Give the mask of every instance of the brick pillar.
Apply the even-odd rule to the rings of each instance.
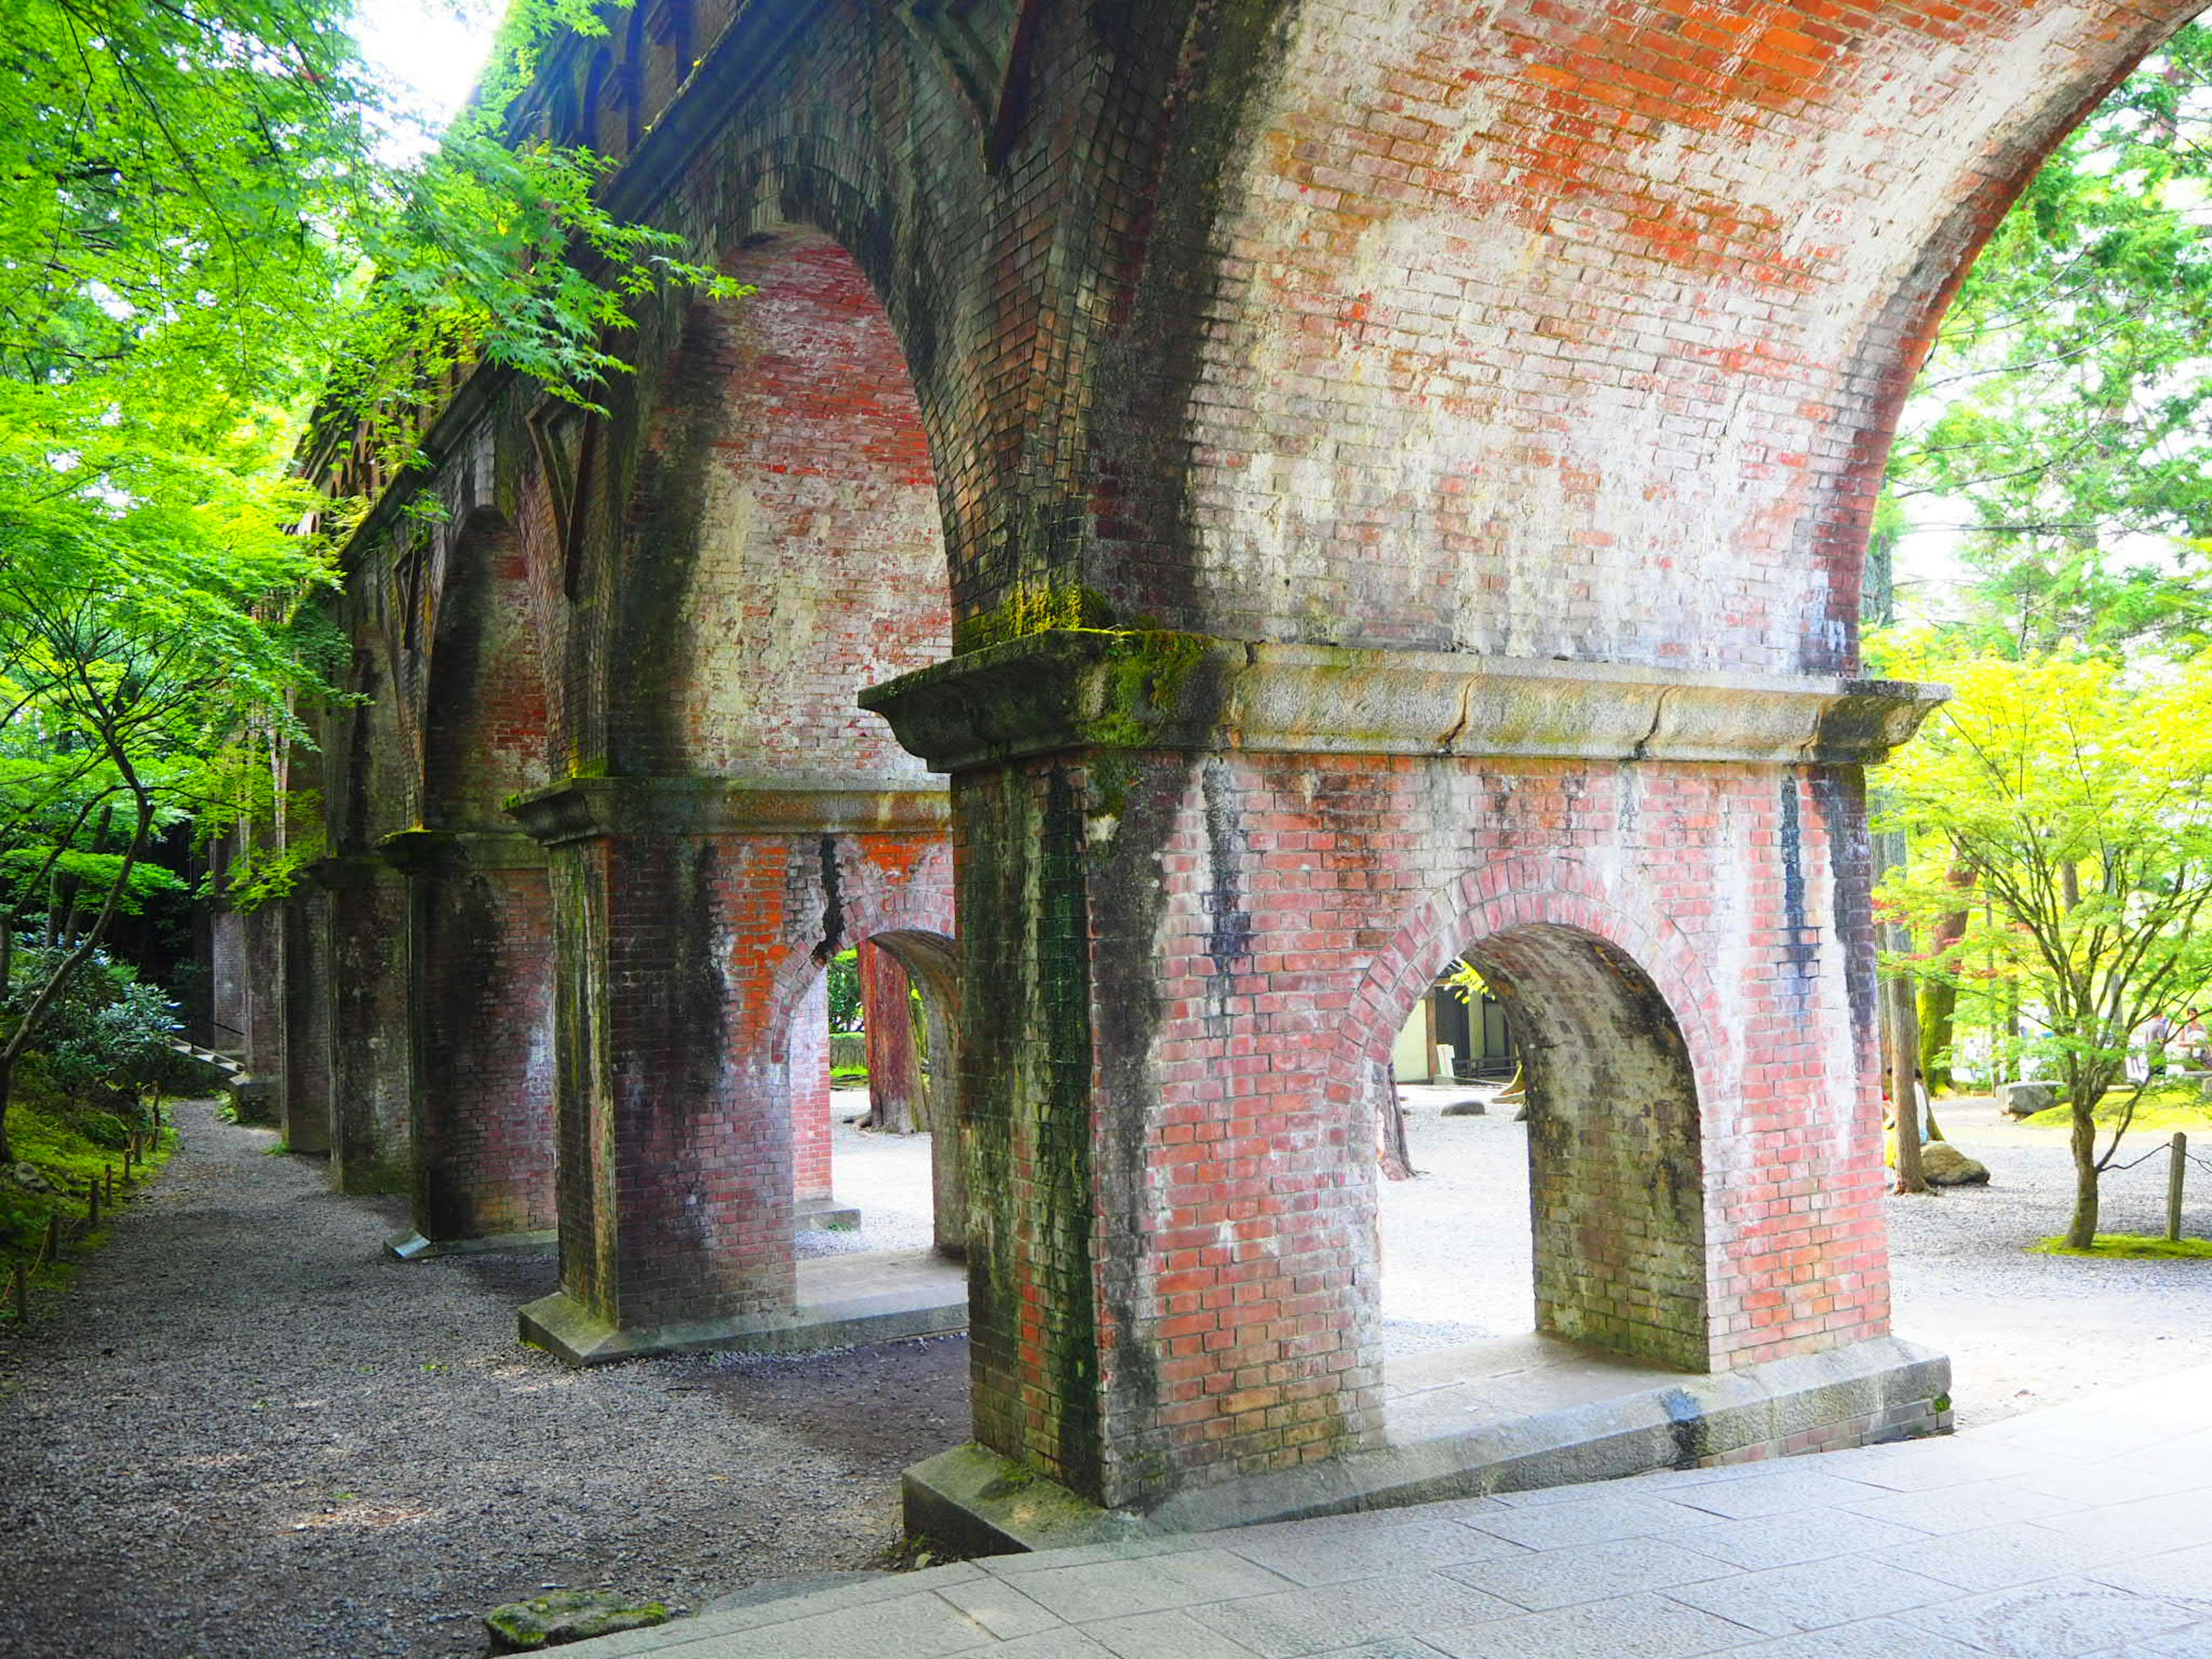
[[[523,1310],[524,1334],[575,1363],[588,1363],[787,1324],[799,1307],[793,1234],[799,1170],[792,1022],[827,1024],[805,982],[843,940],[842,872],[870,841],[913,817],[928,842],[941,842],[942,799],[826,790],[750,791],[717,779],[576,779],[526,797],[511,810],[550,851],[559,977],[557,1039],[562,1291]],[[827,1069],[805,1060],[807,1091]]]
[[[316,878],[328,890],[330,970],[325,989],[330,1037],[331,1180],[337,1190],[355,1194],[392,1194],[412,1191],[412,1048],[410,1026],[408,878],[380,857],[353,854],[325,859],[316,867]]]
[[[795,1195],[801,1205],[828,1203],[834,1187],[831,1143],[831,1084],[826,976],[817,976],[792,1019],[788,1040],[788,1073],[793,1123]]]
[[[330,896],[319,885],[302,884],[283,903],[285,927],[286,1074],[280,1123],[285,1143],[293,1152],[321,1154],[331,1151]]]
[[[248,1015],[246,990],[245,916],[219,898],[215,902],[210,925],[210,1047],[226,1055],[243,1056]]]
[[[1530,1091],[1540,1110],[1541,1304],[1552,1328],[1690,1369],[1728,1369],[1886,1335],[1878,1135],[1860,1066],[1871,1038],[1863,820],[1852,808],[1852,768],[1904,739],[1932,702],[1915,687],[1585,669],[1578,665],[1074,631],[1035,635],[863,693],[910,748],[952,776],[963,997],[975,1438],[1014,1464],[1109,1507],[1154,1508],[1178,1492],[1372,1448],[1382,1430],[1372,1085],[1414,1000],[1462,948],[1547,1016],[1524,1024],[1587,1050]],[[1705,963],[1734,962],[1739,981],[1715,990]]]
[[[910,988],[906,970],[891,953],[870,942],[859,946],[858,957],[869,1081],[872,1120],[878,1128],[902,1134],[914,1130],[921,1087],[910,1009]]]
[[[273,1125],[283,1122],[287,1067],[286,920],[283,903],[267,903],[246,913],[241,917],[244,1057],[246,1070],[254,1085],[249,1095],[240,1101],[243,1113],[250,1098],[258,1119]]]
[[[406,1256],[460,1247],[523,1248],[550,1242],[555,1211],[552,921],[544,854],[533,841],[518,833],[410,830],[385,838],[380,848],[408,879],[415,1236],[393,1247]]]

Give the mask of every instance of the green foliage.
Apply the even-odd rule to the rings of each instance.
[[[181,1028],[175,1007],[158,988],[142,981],[131,967],[95,952],[48,1003],[33,1052],[43,1057],[45,1073],[58,1090],[78,1100],[113,1104],[118,1097],[127,1103],[170,1073],[170,1057]],[[52,975],[64,951],[27,940],[12,953],[13,979],[4,1006],[8,1017],[16,1018]]]
[[[2069,644],[2103,651],[2147,640],[2194,650],[2212,614],[2203,581],[2212,538],[2212,27],[2186,25],[2078,129],[2039,173],[1970,272],[1907,410],[1889,468],[1893,502],[1927,495],[1964,507],[1965,556],[1979,578],[1968,629],[1977,647],[2030,659]]]
[[[862,1011],[857,950],[848,949],[836,955],[826,968],[830,1030],[847,1033],[861,1028]]]
[[[1879,897],[1892,916],[1925,939],[1960,906],[1955,867],[1971,866],[1986,905],[1953,944],[1916,960],[1890,963],[1983,997],[2009,995],[2033,1009],[2045,1034],[2026,1046],[2062,1077],[2070,1103],[2098,1103],[2121,1078],[2133,1037],[2154,1015],[2173,1016],[2195,1001],[2212,974],[2212,942],[2203,927],[2212,900],[2212,665],[2189,663],[2131,676],[2106,659],[1931,659],[1923,642],[1893,641],[1884,658],[1887,672],[1950,684],[1954,698],[1877,777],[1889,806],[1879,828],[1910,831],[1915,856],[1885,878]],[[2089,1105],[2070,1108],[2078,1194],[2074,1236],[2085,1242],[2094,1228],[2097,1175],[2112,1163],[2129,1118],[2116,1124],[2101,1154]]]

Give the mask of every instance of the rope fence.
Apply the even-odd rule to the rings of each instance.
[[[143,1166],[149,1154],[158,1151],[163,1125],[157,1106],[151,1129],[133,1132],[124,1148],[121,1170],[112,1164],[103,1165],[101,1176],[87,1179],[81,1192],[71,1186],[67,1195],[83,1203],[85,1213],[76,1218],[51,1212],[38,1248],[27,1260],[18,1255],[9,1267],[7,1297],[15,1324],[27,1324],[31,1317],[31,1277],[38,1269],[60,1262],[65,1247],[83,1242],[100,1229],[103,1211],[114,1212],[119,1194],[127,1199],[146,1175]]]
[[[2166,1143],[2154,1144],[2139,1156],[2125,1163],[2100,1165],[2100,1176],[2126,1172],[2163,1155],[2168,1161],[2167,1211],[2165,1239],[2171,1243],[2181,1241],[2181,1227],[2187,1167],[2192,1164],[2212,1173],[2212,1161],[2189,1151],[2187,1133],[2176,1131]]]

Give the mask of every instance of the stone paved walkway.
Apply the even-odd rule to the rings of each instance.
[[[1945,1439],[1235,1531],[964,1563],[811,1593],[563,1650],[576,1659],[663,1653],[673,1659],[906,1659],[977,1652],[1000,1659],[1666,1659],[1719,1652],[1765,1659],[2212,1659],[2212,1369],[2198,1369]]]

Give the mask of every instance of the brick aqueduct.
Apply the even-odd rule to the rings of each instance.
[[[617,158],[613,205],[684,232],[756,295],[645,304],[607,417],[587,419],[492,371],[458,384],[407,478],[336,442],[323,459],[337,487],[374,498],[335,605],[363,702],[328,714],[291,783],[322,790],[332,854],[287,905],[218,921],[218,1012],[281,1086],[287,1133],[350,1190],[411,1189],[420,1237],[440,1249],[557,1228],[562,1292],[538,1320],[577,1358],[704,1341],[795,1309],[794,1222],[829,1193],[819,964],[869,939],[905,963],[938,1012],[954,1124],[939,1129],[940,1243],[967,1261],[976,1440],[1093,1502],[1130,1508],[1382,1444],[1375,1103],[1399,1024],[1440,965],[1468,951],[1505,997],[1531,1056],[1539,1326],[1686,1372],[1724,1373],[1889,1342],[1863,776],[1930,705],[1921,690],[1856,680],[1860,564],[1892,423],[1938,316],[1981,239],[2066,130],[2200,0],[642,0],[541,77],[530,118]],[[1851,1438],[1899,1417],[1877,1388],[1792,1438]]]

